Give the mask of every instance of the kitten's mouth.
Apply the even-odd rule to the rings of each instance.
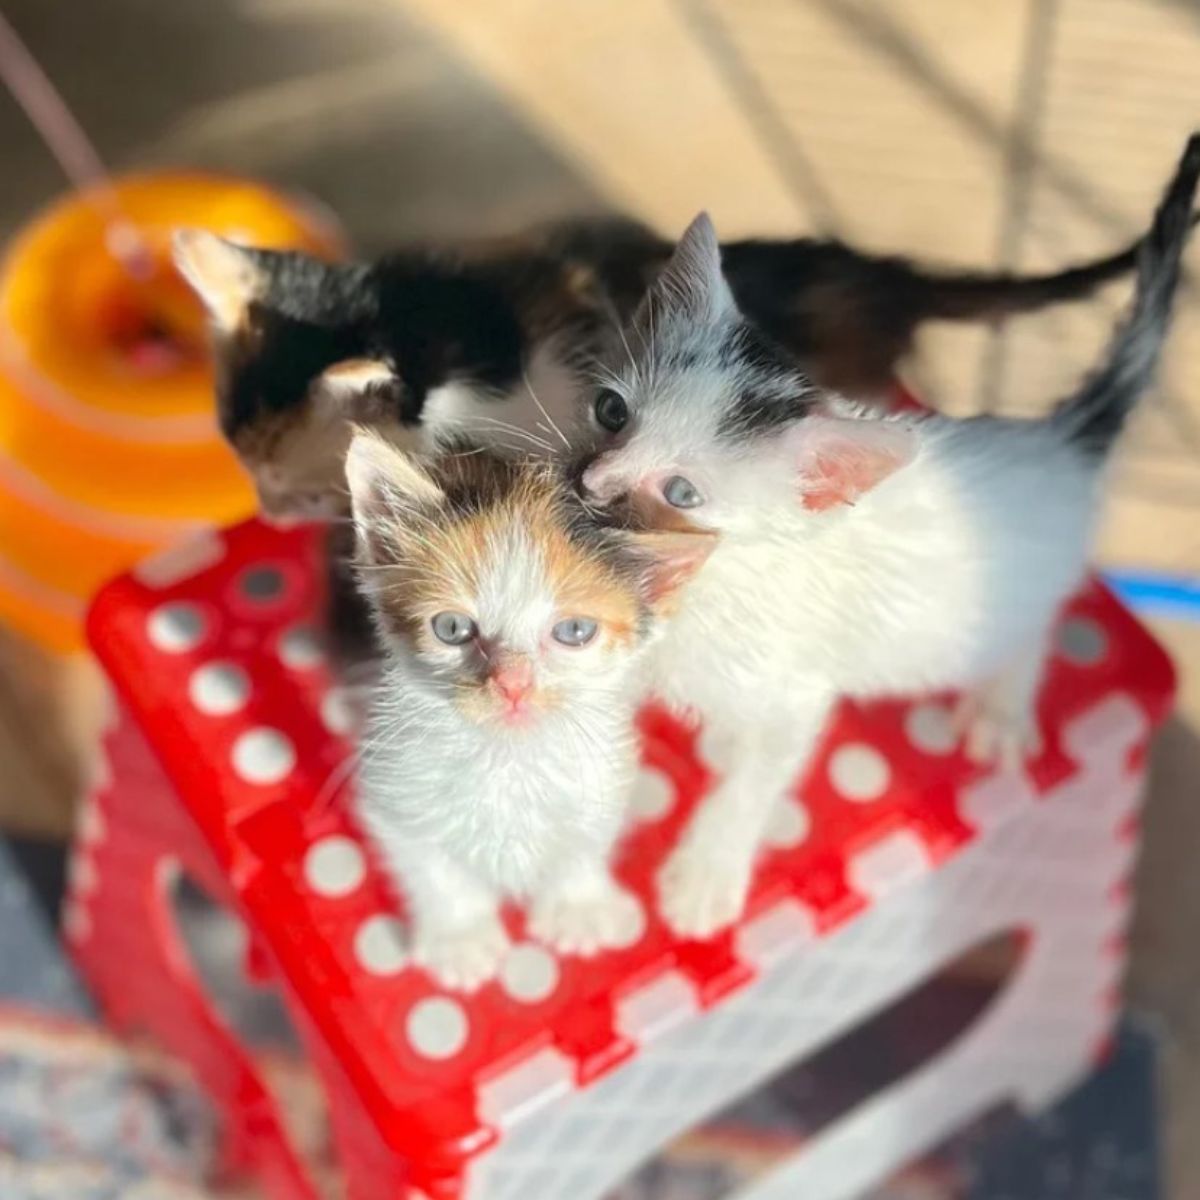
[[[536,714],[534,710],[529,704],[505,704],[500,711],[500,719],[503,724],[509,727],[522,727],[531,724],[535,718]]]

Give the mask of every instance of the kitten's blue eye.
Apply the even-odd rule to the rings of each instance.
[[[704,503],[704,498],[692,483],[683,476],[676,475],[671,477],[663,484],[662,494],[667,503],[676,508],[683,509],[698,507]]]
[[[629,422],[629,410],[625,399],[613,389],[605,388],[598,393],[593,406],[593,412],[598,425],[612,433],[620,432]]]
[[[431,627],[434,634],[440,641],[448,645],[462,645],[476,637],[478,630],[474,621],[464,614],[451,611],[444,611],[435,615],[431,621]]]
[[[562,645],[573,647],[583,646],[591,642],[597,633],[598,624],[595,620],[588,618],[571,617],[563,620],[554,625],[551,632],[554,639]]]

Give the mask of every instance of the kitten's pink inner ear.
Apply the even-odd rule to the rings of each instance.
[[[800,452],[798,478],[798,490],[802,507],[817,512],[853,504],[911,461],[915,453],[915,437],[907,427],[889,422],[818,417],[811,417],[799,425]]]
[[[347,452],[345,466],[355,519],[361,527],[375,520],[393,518],[419,507],[440,503],[444,496],[437,484],[408,456],[375,434],[360,430],[353,438]]]
[[[325,396],[339,403],[351,401],[369,392],[372,387],[387,385],[396,379],[395,373],[389,364],[381,360],[362,358],[343,360],[326,369],[318,379],[320,392]]]
[[[265,287],[265,277],[252,255],[238,246],[205,230],[195,229],[178,229],[171,240],[175,267],[197,294],[217,328],[226,333],[231,332],[240,325],[250,303],[259,298]]]
[[[648,602],[653,608],[670,601],[683,586],[696,575],[716,547],[717,535],[705,532],[649,532],[634,534],[635,541],[645,556],[644,592]]]

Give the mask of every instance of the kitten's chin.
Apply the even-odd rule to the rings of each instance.
[[[483,728],[501,732],[521,733],[531,731],[548,718],[557,706],[551,703],[542,703],[525,699],[518,703],[508,703],[486,694],[469,693],[459,699],[458,709],[469,720]]]
[[[501,708],[497,715],[496,719],[501,726],[507,729],[518,731],[528,729],[539,723],[545,715],[543,711],[531,706]]]

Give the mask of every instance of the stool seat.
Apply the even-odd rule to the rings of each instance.
[[[702,733],[652,705],[642,713],[643,763],[616,873],[641,902],[642,919],[624,947],[591,959],[558,956],[529,937],[519,911],[505,913],[514,946],[497,979],[472,996],[447,992],[407,958],[404,911],[355,826],[350,806],[358,705],[339,683],[323,646],[324,563],[321,533],[246,523],[157,557],[106,587],[93,604],[87,632],[118,697],[104,772],[83,811],[64,931],[107,1015],[122,1028],[145,1027],[189,1059],[225,1115],[230,1165],[254,1170],[279,1198],[319,1195],[247,1050],[224,1024],[182,951],[166,891],[181,871],[242,918],[251,938],[256,973],[277,983],[323,1084],[347,1194],[357,1200],[415,1194],[435,1199],[599,1198],[657,1146],[845,1030],[989,935],[1019,928],[1030,945],[1008,990],[950,1056],[958,1090],[940,1085],[934,1067],[893,1087],[895,1110],[915,1113],[906,1133],[880,1111],[854,1111],[746,1195],[851,1195],[975,1114],[989,1086],[1033,1106],[1050,1101],[1084,1071],[1103,1047],[1113,1020],[1146,741],[1171,704],[1173,671],[1163,651],[1103,587],[1091,582],[1063,615],[1042,704],[1043,751],[1018,774],[981,767],[966,760],[951,730],[949,696],[840,707],[804,778],[778,803],[746,913],[735,929],[705,943],[677,940],[658,915],[654,876],[709,782]]]

